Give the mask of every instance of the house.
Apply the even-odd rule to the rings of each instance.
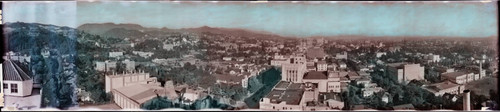
[[[154,52],[150,52],[136,51],[132,51],[133,54],[138,55],[144,58],[148,58],[152,56],[153,54],[154,56]]]
[[[386,52],[377,52],[376,55],[377,58],[379,58],[384,55],[386,55]]]
[[[26,67],[23,66],[19,63],[13,61],[7,58],[2,64],[2,77],[3,81],[2,87],[2,91],[4,103],[4,108],[19,110],[37,109],[41,107],[41,91],[37,88],[33,88],[33,79],[30,75]]]
[[[223,57],[222,59],[225,61],[231,61],[232,59],[232,57]]]
[[[361,90],[363,94],[363,97],[367,97],[372,95],[376,93],[385,90],[383,88],[379,87],[376,87],[372,88],[362,88],[362,90]]]
[[[11,61],[12,60],[7,59],[2,63],[3,67],[3,89],[4,95],[9,96],[26,96],[31,95],[33,87],[33,80],[30,76],[28,70],[24,69],[22,69],[19,64]]]
[[[389,103],[389,99],[391,98],[389,98],[391,95],[389,93],[385,92],[381,99],[383,101],[381,102]]]

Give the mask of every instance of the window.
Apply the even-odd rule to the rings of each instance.
[[[8,89],[8,84],[3,83],[5,84],[3,84],[3,89]]]
[[[11,93],[18,93],[18,88],[17,84],[11,84]]]

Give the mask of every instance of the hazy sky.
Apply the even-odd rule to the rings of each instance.
[[[497,36],[498,27],[496,14],[498,10],[494,2],[485,3],[477,2],[430,2],[426,3],[418,2],[408,3],[404,2],[380,3],[324,2],[320,3],[286,2],[277,3],[223,2],[214,3],[210,2],[77,2],[4,2],[4,22],[11,22],[19,21],[28,22],[34,22],[74,27],[86,23],[103,23],[107,22],[120,23],[133,23],[148,27],[165,27],[174,29],[206,26],[215,27],[238,28],[265,31],[287,36],[325,36],[348,35],[381,36],[439,36],[462,37],[476,37]]]

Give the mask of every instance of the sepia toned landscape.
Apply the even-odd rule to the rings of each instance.
[[[86,109],[118,110],[123,109],[157,110],[168,109],[197,110],[209,109],[228,110],[256,109],[270,111],[287,111],[291,110],[310,111],[333,110],[498,110],[499,97],[498,88],[498,10],[496,4],[491,2],[379,2],[375,3],[359,2],[320,2],[267,2],[263,3],[243,2],[148,2],[32,2],[24,4],[17,2],[4,3],[3,35],[6,42],[2,66],[4,110],[33,110],[51,108],[67,110]],[[51,15],[35,11],[16,11],[16,6],[34,7],[56,13]]]

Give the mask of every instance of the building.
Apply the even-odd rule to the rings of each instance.
[[[445,93],[454,94],[461,94],[465,87],[464,85],[460,85],[452,82],[450,81],[444,81],[444,82],[432,84],[430,85],[424,85],[424,87],[423,88],[430,92],[434,93],[435,96],[441,96],[445,94]]]
[[[384,55],[386,55],[386,52],[377,52],[376,55],[377,58],[379,58]]]
[[[160,96],[167,96],[171,98],[177,97],[177,95],[171,81],[167,81],[164,88],[159,85],[161,84],[156,82],[157,78],[150,78],[149,73],[139,72],[140,73],[118,74],[105,75],[105,92],[111,92],[113,95],[113,100],[116,105],[123,109],[134,109],[141,108],[141,105],[155,97]]]
[[[311,60],[316,60],[314,59],[323,60],[325,59],[327,55],[324,51],[325,50],[319,47],[312,47],[314,48],[309,48],[306,52],[306,59]]]
[[[132,61],[127,59],[122,62],[126,65],[125,66],[126,71],[131,72],[131,71],[135,71],[135,67],[136,65],[135,61]]]
[[[450,72],[441,74],[441,79],[444,80],[448,80],[454,83],[459,84],[463,84],[471,82],[475,80],[475,75],[477,75],[471,72],[468,73],[460,71],[456,71],[458,72]]]
[[[132,51],[133,54],[138,55],[141,57],[146,58],[148,58],[152,56],[153,54],[154,56],[154,52],[150,52],[136,51]]]
[[[109,52],[109,57],[116,58],[118,57],[123,56],[123,52]]]
[[[340,81],[340,79],[341,75],[337,72],[330,72],[322,71],[324,72],[318,71],[311,71],[307,73],[306,73],[301,83],[309,83],[314,84],[317,88],[319,92],[341,92]]]
[[[341,53],[337,53],[335,59],[347,59],[348,55],[347,57],[347,52],[343,52],[341,55]]]
[[[292,63],[283,64],[282,67],[282,80],[284,81],[288,81],[297,83],[301,83],[304,75],[307,71],[306,64],[304,63],[295,63],[293,59],[291,62]]]
[[[261,99],[260,103],[259,101],[261,111],[262,110],[270,110],[274,111],[285,110],[300,110],[305,111],[326,110],[330,110],[335,109],[339,110],[343,108],[344,102],[341,100],[340,93],[326,92],[319,92],[315,84],[293,83],[283,81],[278,83],[268,95]]]
[[[259,108],[262,110],[271,110],[275,111],[284,110],[303,110],[303,106],[305,106],[305,102],[301,102],[304,94],[304,87],[302,84],[298,83],[280,82],[273,89],[270,93],[260,100],[259,105],[260,103]]]
[[[379,87],[374,87],[372,88],[362,88],[362,90],[361,90],[363,94],[363,97],[367,97],[372,95],[378,92],[380,92],[384,90],[383,88]]]
[[[114,74],[106,75],[105,78],[105,92],[109,92],[113,90],[114,89],[128,86],[132,85],[141,84],[147,84],[150,82],[156,82],[156,78],[151,78],[149,73],[140,72],[138,73],[134,73],[118,74]]]
[[[316,71],[327,71],[327,67],[328,67],[327,63],[324,61],[318,61],[316,64]]]
[[[440,55],[436,55],[431,53],[431,54],[426,55],[424,58],[425,59],[429,62],[440,62],[441,58],[440,60]]]
[[[117,65],[117,62],[115,61],[111,61],[107,60],[109,61],[99,62],[100,61],[95,62],[96,66],[95,69],[98,71],[111,71],[115,69],[116,69]]]
[[[37,109],[41,107],[41,91],[37,88],[33,88],[33,79],[30,75],[27,68],[19,63],[13,61],[9,59],[5,59],[5,60],[2,64],[2,93],[3,107],[10,110],[24,110]]]
[[[415,64],[399,63],[390,63],[392,64],[387,64],[387,69],[388,73],[389,73],[396,76],[397,80],[401,83],[407,83],[412,80],[425,80],[424,75],[424,67],[419,64]]]
[[[223,57],[222,59],[225,61],[231,61],[232,59],[232,57]]]
[[[238,85],[242,84],[244,79],[245,79],[245,76],[241,75],[232,75],[226,74],[228,75],[222,75],[214,74],[214,75],[216,79],[216,83],[221,84],[219,83],[234,85]]]
[[[120,87],[112,90],[113,95],[113,99],[116,104],[123,109],[136,109],[140,108],[142,104],[158,95],[166,93],[165,89],[155,84],[137,84],[128,86],[124,87]]]
[[[28,70],[21,68],[19,64],[11,61],[12,60],[7,59],[2,63],[3,67],[3,91],[4,95],[9,96],[19,96],[21,97],[31,95],[33,87],[33,80],[30,76]]]

